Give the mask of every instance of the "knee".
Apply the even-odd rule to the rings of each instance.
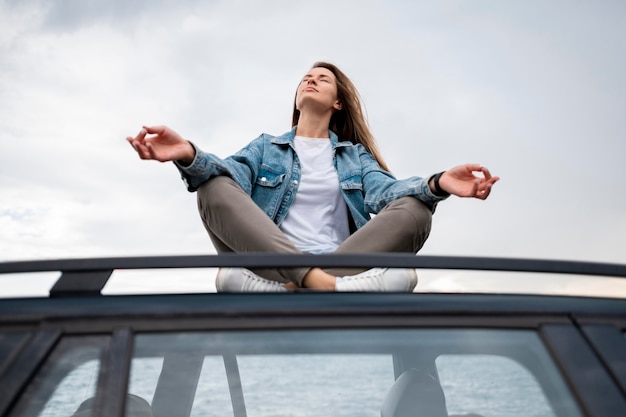
[[[396,201],[394,207],[394,222],[398,222],[399,234],[397,238],[406,242],[411,245],[413,252],[417,253],[422,247],[430,234],[432,222],[432,212],[425,204],[413,197],[405,197]]]
[[[229,199],[227,197],[228,193],[236,187],[239,187],[231,178],[223,176],[217,176],[207,181],[200,186],[197,191],[197,197],[198,209],[203,217],[210,212],[216,212],[227,208]]]
[[[400,216],[400,221],[405,222],[408,228],[417,226],[418,229],[430,230],[432,219],[432,212],[424,203],[413,197],[403,197],[393,202],[387,207],[398,210]]]

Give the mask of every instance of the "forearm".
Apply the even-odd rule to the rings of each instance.
[[[437,204],[447,197],[438,195],[433,192],[428,180],[420,177],[411,177],[406,179],[386,181],[369,187],[365,184],[365,200],[366,210],[372,213],[376,213],[383,209],[386,205],[395,200],[402,197],[411,196],[423,202],[434,212]]]

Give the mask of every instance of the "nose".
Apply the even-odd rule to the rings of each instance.
[[[310,78],[307,80],[307,84],[317,85],[316,84],[316,80],[314,78]]]

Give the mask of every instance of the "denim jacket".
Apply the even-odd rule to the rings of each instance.
[[[189,166],[176,164],[189,191],[195,191],[206,181],[216,176],[223,175],[231,177],[277,225],[281,224],[295,198],[301,175],[301,166],[294,147],[295,128],[279,137],[263,134],[235,154],[224,159],[197,149],[195,158]],[[416,177],[400,180],[381,168],[372,155],[366,151],[363,145],[345,141],[340,141],[334,132],[329,131],[333,149],[333,162],[338,174],[342,194],[356,227],[360,228],[370,220],[370,213],[376,214],[389,203],[401,197],[413,196],[423,202],[434,212],[436,204],[444,198],[435,195],[431,192],[426,179]]]

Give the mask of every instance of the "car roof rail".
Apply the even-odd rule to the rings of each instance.
[[[9,273],[42,272],[61,271],[61,275],[50,290],[50,297],[95,296],[99,295],[114,271],[118,269],[172,269],[229,267],[250,268],[327,267],[342,268],[352,268],[357,267],[370,268],[379,267],[456,270],[462,270],[567,274],[626,278],[626,264],[559,260],[487,257],[431,256],[395,253],[375,254],[329,254],[325,255],[250,253],[246,254],[230,254],[208,255],[87,258],[2,262],[0,266],[0,274]]]

